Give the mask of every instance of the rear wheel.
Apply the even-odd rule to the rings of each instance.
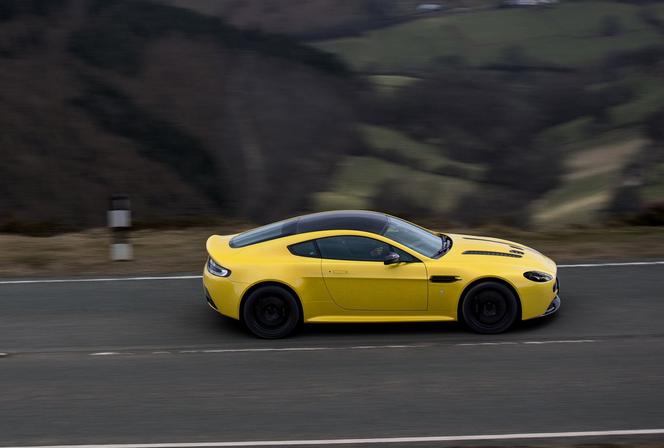
[[[242,317],[245,326],[255,335],[262,338],[273,339],[286,337],[294,331],[300,321],[300,312],[297,300],[290,292],[283,288],[276,286],[263,286],[250,293],[243,306]]]
[[[465,294],[460,309],[463,322],[472,330],[478,333],[493,334],[504,332],[512,326],[518,317],[518,300],[514,293],[506,285],[493,281],[487,281],[475,285]]]

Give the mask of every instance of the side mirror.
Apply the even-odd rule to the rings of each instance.
[[[400,262],[400,258],[399,254],[392,252],[390,252],[384,259],[384,264],[387,265],[395,264]]]

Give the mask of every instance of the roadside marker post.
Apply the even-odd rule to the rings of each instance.
[[[107,214],[108,224],[111,231],[112,238],[110,252],[110,258],[114,261],[129,261],[133,259],[133,248],[129,238],[129,233],[131,226],[131,210],[129,197],[125,195],[113,195],[110,199],[110,206]]]

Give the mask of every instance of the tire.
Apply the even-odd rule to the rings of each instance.
[[[271,339],[283,338],[291,334],[298,326],[301,316],[300,310],[297,299],[286,289],[276,286],[263,286],[250,293],[245,302],[242,309],[242,320],[248,330],[260,338]]]
[[[518,299],[510,288],[501,283],[493,281],[486,281],[473,286],[464,296],[460,308],[460,317],[467,327],[476,333],[487,334],[494,334],[501,333],[509,329],[515,322],[519,315],[519,306]]]

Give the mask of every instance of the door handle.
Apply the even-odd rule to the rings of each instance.
[[[331,271],[334,274],[346,274],[349,272],[346,270],[336,269]]]

